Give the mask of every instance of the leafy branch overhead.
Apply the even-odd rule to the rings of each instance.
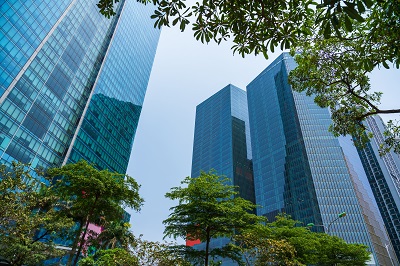
[[[300,92],[304,91],[315,96],[316,103],[323,107],[330,107],[333,113],[333,124],[330,130],[337,135],[351,134],[365,143],[369,138],[362,123],[367,116],[377,114],[400,113],[400,109],[383,110],[379,106],[382,93],[371,91],[368,74],[377,67],[387,68],[400,66],[400,5],[398,0],[323,0],[316,2],[309,0],[279,0],[273,1],[227,0],[206,0],[194,2],[183,0],[136,0],[144,4],[152,4],[156,5],[153,17],[155,27],[169,26],[178,26],[182,32],[190,25],[196,39],[204,43],[213,42],[219,43],[231,39],[233,52],[244,56],[251,53],[262,54],[268,59],[268,52],[274,52],[276,48],[291,50],[299,65],[291,75],[293,89]],[[385,142],[384,149],[399,151],[400,146],[396,133],[400,129],[391,127],[386,133],[389,137]],[[120,0],[100,0],[98,5],[101,13],[107,17],[114,15],[115,6]],[[380,91],[379,87],[372,91]]]

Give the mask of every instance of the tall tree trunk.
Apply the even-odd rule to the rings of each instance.
[[[81,233],[84,223],[83,219],[82,218],[79,222],[80,224],[75,238],[72,246],[71,249],[67,264],[68,266],[72,265],[72,260],[74,256],[79,239],[79,237],[81,234]]]
[[[206,251],[205,258],[205,266],[208,266],[209,256],[209,252],[210,236],[210,229],[208,226],[206,229],[206,235],[207,233],[206,240],[206,248],[205,253]]]
[[[87,232],[88,227],[90,223],[90,221],[94,212],[94,210],[96,207],[97,202],[98,198],[97,194],[94,202],[92,210],[91,210],[87,216],[86,221],[86,225],[83,234],[80,239],[81,239],[79,245],[73,265],[76,266],[79,259],[79,256],[83,246],[85,242],[85,239]]]

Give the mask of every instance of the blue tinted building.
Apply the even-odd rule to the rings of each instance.
[[[254,193],[253,174],[252,170],[250,136],[246,92],[232,85],[229,85],[224,88],[197,106],[196,113],[191,177],[195,177],[199,176],[201,171],[207,172],[213,168],[220,175],[224,175],[231,179],[232,185],[239,186],[239,196],[251,201],[255,202]],[[210,249],[221,247],[230,242],[229,239],[220,238],[211,240]],[[234,264],[231,260],[225,259],[222,265],[227,265]],[[200,244],[195,247],[200,249],[205,248],[203,244]],[[216,260],[222,260],[220,257]]]
[[[199,176],[201,171],[207,172],[213,168],[220,175],[224,175],[232,180],[232,185],[239,186],[239,196],[255,203],[251,155],[250,132],[248,118],[248,114],[246,92],[233,85],[230,84],[197,106],[196,110],[196,114],[194,138],[191,176],[195,177]]]
[[[313,223],[317,226],[312,229],[319,231],[329,229],[329,233],[340,237],[351,243],[362,243],[368,245],[373,255],[369,264],[385,265],[381,256],[389,257],[381,250],[377,250],[378,240],[372,240],[369,227],[364,216],[368,212],[360,205],[361,194],[356,193],[355,185],[357,181],[353,180],[340,143],[328,130],[331,121],[329,111],[318,106],[314,102],[313,97],[309,97],[302,93],[293,92],[288,82],[288,73],[297,66],[294,60],[289,54],[285,53],[280,56],[247,86],[252,151],[256,202],[261,207],[257,209],[257,214],[266,216],[271,221],[279,213],[284,212],[305,224]],[[346,212],[346,216],[332,223],[341,212]],[[384,245],[379,242],[380,248]]]
[[[359,154],[374,196],[378,205],[381,214],[392,244],[396,253],[398,258],[400,258],[400,173],[400,161],[398,155],[391,151],[382,156],[379,155],[379,150],[380,144],[384,143],[384,136],[385,126],[382,120],[379,116],[375,116],[366,118],[365,124],[368,130],[373,133],[373,137],[364,149],[357,148]]]
[[[368,230],[372,244],[374,247],[375,254],[378,259],[379,265],[399,265],[398,260],[387,230],[382,216],[380,212],[372,190],[370,185],[360,157],[358,156],[357,149],[353,143],[352,138],[348,136],[344,137],[339,137],[339,142],[342,148],[353,185],[363,214],[364,220],[367,225]]]
[[[153,28],[153,23],[149,18],[153,11],[151,6],[145,6],[134,1],[120,1],[116,6],[116,15],[109,20],[98,13],[97,0],[24,1],[6,0],[0,4],[0,162],[8,164],[13,160],[32,164],[32,168],[39,167],[59,166],[68,162],[75,162],[82,158],[94,163],[99,168],[125,173],[158,41],[160,31]]]

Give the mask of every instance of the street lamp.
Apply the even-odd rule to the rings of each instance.
[[[344,218],[342,217],[346,216],[346,212],[342,212],[338,214],[338,217],[331,221],[328,225],[329,226],[321,225],[316,225],[313,223],[309,223],[308,222],[307,227],[312,227],[317,226],[324,227],[325,231],[329,234],[331,225],[336,221],[341,218]]]

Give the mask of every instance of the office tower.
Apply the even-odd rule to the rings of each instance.
[[[399,265],[397,257],[384,224],[384,222],[375,199],[360,157],[358,156],[358,152],[350,136],[342,136],[338,138],[344,154],[347,166],[350,172],[350,176],[363,214],[364,220],[367,226],[371,241],[374,247],[375,252],[378,258],[380,265]]]
[[[239,186],[239,194],[241,197],[254,202],[254,193],[253,178],[251,158],[250,135],[248,124],[248,116],[246,92],[230,84],[222,89],[196,107],[196,114],[191,176],[195,177],[199,176],[201,171],[209,172],[212,168],[220,175],[224,175],[232,180],[232,185]]]
[[[39,167],[59,166],[69,161],[76,161],[83,158],[96,164],[98,168],[106,168],[123,173],[125,172],[153,61],[160,31],[153,28],[153,23],[149,18],[152,12],[152,6],[145,6],[135,2],[122,0],[116,6],[116,15],[109,19],[102,16],[96,6],[98,0],[16,1],[7,0],[2,2],[0,9],[0,145],[0,162],[8,164],[13,160],[32,164],[32,168]]]
[[[363,149],[357,148],[359,154],[369,182],[376,200],[391,241],[398,258],[400,258],[400,180],[400,163],[398,155],[391,151],[382,156],[379,155],[379,150],[380,144],[384,143],[384,138],[383,133],[385,130],[385,126],[382,120],[378,115],[373,117],[368,117],[365,122],[366,127],[374,135],[370,142]]]
[[[220,175],[224,175],[232,180],[232,185],[239,186],[239,195],[248,200],[254,202],[254,193],[253,178],[251,158],[250,135],[248,120],[248,114],[246,92],[232,85],[229,85],[224,88],[197,106],[196,113],[191,177],[195,177],[199,176],[201,171],[207,172],[213,168]],[[210,248],[219,247],[229,243],[229,239],[223,238],[220,238],[211,240]],[[223,259],[223,265],[228,265],[234,263],[228,259]],[[199,244],[194,247],[201,249],[205,245]]]
[[[257,214],[264,215],[271,221],[280,212],[286,213],[305,224],[312,223],[319,226],[314,226],[313,230],[325,231],[333,235],[337,235],[350,243],[362,243],[368,245],[373,256],[369,264],[380,264],[379,259],[380,254],[376,251],[364,218],[365,213],[360,205],[342,149],[338,140],[327,130],[331,122],[329,111],[318,106],[314,103],[313,97],[309,97],[302,93],[293,92],[288,82],[288,73],[296,66],[293,58],[289,54],[285,53],[279,57],[247,86],[254,178],[256,203],[264,207],[257,209]],[[338,214],[343,212],[347,213],[345,217],[337,220]]]

